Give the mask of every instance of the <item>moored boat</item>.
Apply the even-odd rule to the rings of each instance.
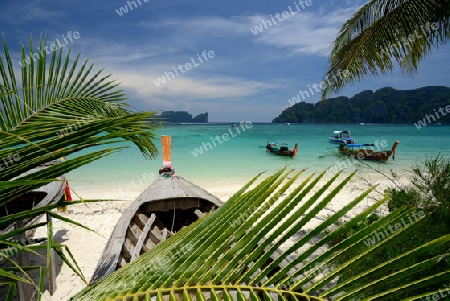
[[[267,142],[266,147],[266,151],[280,156],[286,156],[295,157],[298,151],[298,143],[296,143],[293,149],[289,149],[288,144],[284,142]]]
[[[350,131],[346,130],[342,131],[334,131],[334,135],[329,137],[330,141],[331,142],[341,144],[345,144],[349,143],[351,144],[355,143],[355,141],[351,136]]]
[[[344,144],[344,143],[339,146],[339,153],[352,157],[356,159],[365,160],[370,160],[375,161],[386,162],[392,154],[393,159],[395,159],[396,148],[400,141],[395,141],[390,150],[375,150],[374,148],[375,144],[356,144],[352,143]],[[376,149],[379,149],[378,144]]]
[[[163,166],[160,170],[160,177],[142,193],[136,200],[131,203],[117,223],[104,250],[89,284],[94,284],[113,272],[127,264],[198,219],[222,205],[222,201],[205,190],[179,176],[175,177],[170,158],[170,136],[162,136],[163,150]]]

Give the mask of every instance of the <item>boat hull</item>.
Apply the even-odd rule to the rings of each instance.
[[[343,139],[332,137],[330,135],[329,140],[330,138],[330,142],[339,144],[354,143],[354,140],[352,139]]]
[[[351,144],[355,143],[354,139],[351,136],[350,131],[346,130],[343,131],[337,130],[338,131],[334,131],[333,136],[329,136],[329,141],[333,143],[344,144]]]
[[[339,152],[344,155],[352,157],[356,159],[365,160],[378,161],[382,162],[386,162],[392,154],[392,150],[382,151],[374,151],[366,149],[354,150],[343,147],[339,147]]]
[[[292,150],[288,150],[290,151],[281,151],[271,152],[274,154],[280,156],[285,156],[294,157],[294,151]]]
[[[181,177],[173,176],[169,178],[160,178],[150,186],[134,201],[130,205],[117,223],[104,250],[90,282],[91,286],[116,270],[121,268],[198,219],[222,205],[222,201],[201,188]]]
[[[54,204],[61,200],[64,196],[67,183],[66,178],[64,175],[59,177],[57,181],[52,182],[24,194],[14,199],[13,201],[9,202],[0,208],[0,216],[3,217],[12,214],[19,213],[24,211]],[[41,215],[36,217],[26,218],[22,221],[24,227],[31,226],[38,223],[42,217]],[[4,234],[15,230],[17,227],[16,223],[13,223],[0,228],[0,234]],[[41,170],[49,166],[46,165],[42,165],[23,174],[22,176]],[[25,231],[27,239],[33,237],[36,229]]]
[[[266,146],[266,151],[279,156],[284,156],[295,157],[297,153],[298,149],[298,144],[296,143],[294,148],[289,150],[290,149],[284,149],[276,147],[273,147],[273,145],[269,143]]]

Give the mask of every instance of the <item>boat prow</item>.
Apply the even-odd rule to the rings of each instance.
[[[129,206],[118,221],[104,249],[90,282],[92,285],[140,256],[193,222],[222,205],[222,201],[202,188],[183,178],[174,175],[170,158],[170,138],[163,140],[163,167],[160,171],[160,177],[144,191]]]

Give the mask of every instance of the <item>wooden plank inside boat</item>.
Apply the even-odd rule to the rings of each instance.
[[[92,285],[126,264],[135,259],[161,242],[169,238],[181,229],[222,205],[222,201],[205,190],[179,176],[173,176],[169,178],[159,178],[140,195],[127,209],[117,223],[109,239],[95,270],[90,283]]]
[[[152,226],[156,218],[156,217],[155,213],[151,214],[150,218],[147,218],[145,215],[141,214],[138,215],[138,219],[142,221],[141,218],[145,216],[146,220],[147,219],[140,235],[133,251],[131,255],[131,261],[137,258],[140,254],[140,252],[149,232],[150,232]]]

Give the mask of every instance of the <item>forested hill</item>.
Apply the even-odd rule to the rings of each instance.
[[[192,117],[192,115],[185,111],[164,111],[158,116],[164,121],[162,122],[171,123],[208,123],[208,112]]]
[[[364,91],[349,98],[345,96],[327,99],[316,103],[307,103],[303,102],[297,103],[285,110],[271,122],[276,123],[363,123],[389,123],[408,124],[416,122],[426,117],[432,121],[431,115],[437,116],[435,123],[439,122],[443,124],[450,124],[450,88],[442,86],[429,86],[413,90],[397,90],[391,87],[387,87],[380,89],[375,92],[368,90]]]

